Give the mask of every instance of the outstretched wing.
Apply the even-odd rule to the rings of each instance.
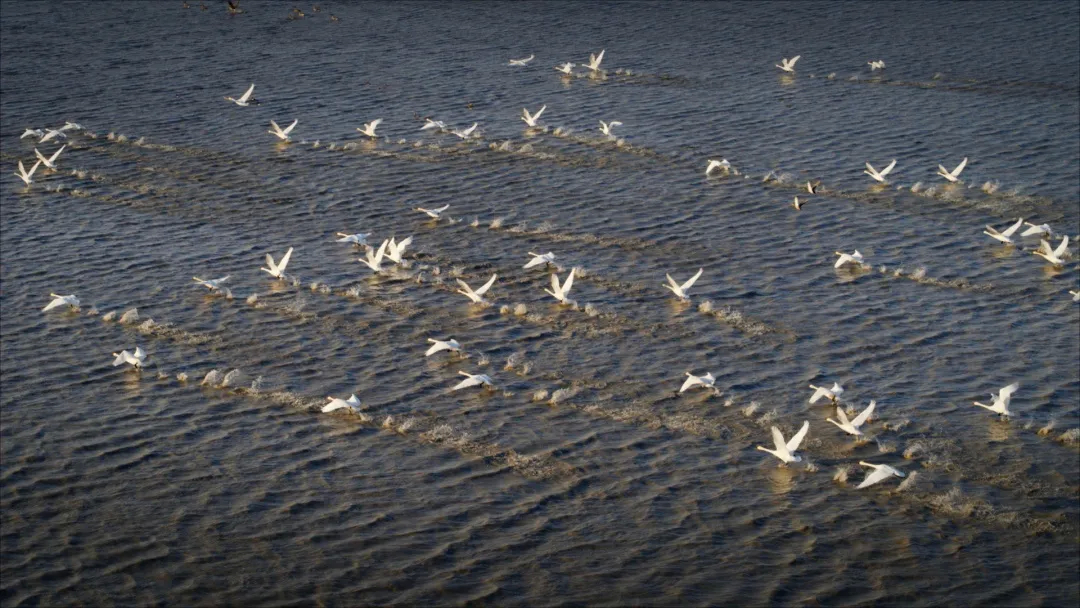
[[[1023,222],[1022,218],[1016,221],[1017,222],[1001,233],[1002,235],[1007,237],[1011,236],[1014,232],[1020,228]]]
[[[564,282],[562,288],[562,292],[564,296],[568,294],[571,288],[574,279],[575,269],[572,268],[569,275]]]
[[[894,159],[885,169],[880,172],[880,175],[883,177],[889,173],[891,172],[891,171],[895,166],[897,161]]]
[[[841,406],[837,406],[836,411],[839,420],[843,425],[847,425],[851,424],[845,412]]]
[[[454,391],[475,386],[483,383],[481,376],[472,376],[463,380],[452,388],[453,392]]]
[[[862,489],[878,483],[884,480],[892,475],[890,471],[885,467],[880,467],[875,470],[866,477],[863,482],[858,485],[856,489]]]
[[[285,269],[293,252],[293,248],[291,246],[286,253],[282,258],[279,264],[277,269],[283,273]]]
[[[1069,240],[1069,236],[1065,235],[1062,240],[1059,244],[1058,248],[1054,250],[1054,256],[1060,258],[1066,251],[1068,246]]]
[[[254,87],[254,83],[252,83],[249,88],[242,96],[239,100],[241,102],[247,102],[253,93]]]
[[[952,177],[957,177],[962,172],[966,165],[969,160],[965,157],[961,162],[951,173]]]
[[[270,270],[277,270],[277,267],[271,255],[268,252],[265,257],[265,261],[268,266]]]
[[[850,423],[857,428],[863,424],[869,419],[876,406],[876,401],[871,400],[870,404]]]
[[[681,289],[684,291],[688,289],[693,286],[696,281],[700,278],[703,273],[703,268],[700,268],[698,272],[681,286]]]
[[[497,279],[497,274],[493,274],[492,276],[482,287],[475,291],[475,294],[481,296],[487,292]]]
[[[772,435],[777,452],[780,457],[786,460],[790,459],[790,454],[781,432],[777,427],[773,426],[771,429]]]
[[[294,119],[293,123],[292,123],[285,129],[283,131],[284,134],[287,135],[291,132],[298,123],[298,119]]]
[[[684,392],[690,388],[699,384],[703,384],[701,383],[700,378],[687,373],[687,378],[684,382],[679,392]]]
[[[792,452],[796,451],[806,435],[808,431],[809,425],[809,421],[804,421],[804,423],[797,434],[789,440],[786,446],[788,451]]]
[[[66,302],[61,298],[54,298],[48,305],[41,310],[44,312],[62,306]]]

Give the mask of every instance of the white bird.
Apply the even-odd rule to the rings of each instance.
[[[679,393],[682,393],[696,386],[701,386],[705,388],[713,388],[715,383],[715,378],[710,372],[702,376],[696,376],[687,371],[686,374],[687,378],[680,388]]]
[[[947,171],[943,166],[939,164],[937,175],[943,177],[951,182],[958,182],[958,177],[965,167],[968,161],[969,160],[965,157],[957,167],[951,172]]]
[[[793,206],[796,210],[801,210],[803,203],[799,200],[798,196],[794,196]]]
[[[523,67],[525,66],[534,59],[535,55],[533,54],[526,58],[520,59],[510,59],[508,65],[513,66],[519,66]]]
[[[856,489],[862,489],[876,484],[892,476],[900,477],[901,478],[906,477],[904,473],[888,465],[882,464],[879,465],[870,463],[864,461],[860,461],[860,465],[876,469],[871,473],[858,485]]]
[[[403,260],[402,258],[406,248],[412,243],[414,237],[410,236],[397,243],[394,237],[391,238],[387,246],[387,257],[394,262],[398,264],[401,264]]]
[[[1011,416],[1011,412],[1008,408],[1011,400],[1011,395],[1017,391],[1019,387],[1019,383],[1015,383],[1001,389],[997,395],[990,393],[993,400],[990,406],[974,401],[974,405],[982,407],[1003,416],[1007,417]]]
[[[891,172],[895,166],[897,161],[894,158],[891,163],[880,172],[874,169],[874,167],[868,162],[864,163],[867,168],[864,172],[875,180],[881,183],[887,183],[884,177]]]
[[[785,442],[782,434],[778,428],[773,426],[771,430],[776,450],[771,450],[762,446],[756,446],[756,449],[771,453],[785,463],[799,462],[803,459],[795,453],[808,431],[809,425],[808,421],[804,421],[802,427],[789,441]]]
[[[457,279],[457,283],[463,288],[456,291],[467,297],[474,303],[481,303],[485,302],[482,296],[487,292],[497,279],[497,274],[493,274],[491,278],[481,287],[474,291],[461,279]]]
[[[54,138],[58,137],[66,139],[67,135],[63,131],[56,129],[50,129],[39,139],[39,143],[44,143]]]
[[[542,114],[546,109],[546,104],[541,109],[534,114],[530,114],[527,108],[523,108],[523,114],[521,118],[529,127],[534,128],[538,126],[536,122]]]
[[[1051,245],[1045,240],[1040,240],[1040,248],[1032,253],[1042,257],[1055,266],[1060,266],[1064,265],[1064,257],[1068,249],[1069,239],[1068,235],[1064,235],[1056,249],[1051,250]]]
[[[478,126],[478,123],[474,123],[471,127],[463,130],[452,130],[451,133],[457,136],[462,139],[466,139],[470,138],[472,134]]]
[[[289,141],[289,134],[298,123],[298,119],[295,119],[286,129],[281,129],[275,121],[271,120],[272,129],[267,132],[272,134],[284,141]]]
[[[270,253],[266,254],[266,262],[269,268],[261,268],[262,271],[268,272],[273,278],[282,279],[285,277],[285,270],[289,262],[293,249],[291,246],[281,259],[276,265]]]
[[[366,258],[358,258],[358,260],[366,265],[377,273],[382,271],[381,265],[387,248],[389,244],[389,240],[384,240],[377,251],[372,247],[367,246],[366,251]]]
[[[382,122],[381,117],[369,123],[365,123],[362,128],[357,128],[356,130],[369,137],[375,138],[378,137],[375,132],[376,127]]]
[[[352,243],[358,246],[367,244],[366,238],[372,233],[362,233],[348,234],[340,232],[336,235],[343,238],[336,239],[336,242],[341,242]]]
[[[782,58],[782,65],[777,65],[775,66],[786,72],[794,73],[794,67],[796,63],[801,57],[801,55],[798,55],[790,59]]]
[[[1080,290],[1074,291],[1069,290],[1069,292],[1073,297],[1072,301],[1075,302],[1080,302]]]
[[[837,406],[836,411],[838,417],[841,421],[837,422],[828,417],[826,420],[832,423],[849,434],[856,436],[862,436],[865,434],[858,429],[869,419],[874,410],[876,405],[876,401],[871,400],[867,408],[862,411],[854,420],[849,420],[844,410],[841,406]]]
[[[828,397],[834,404],[837,400],[837,397],[845,391],[838,383],[836,383],[830,388],[819,387],[812,385],[808,386],[816,391],[809,400],[810,405],[811,404],[815,403],[823,397]]]
[[[209,280],[205,280],[198,277],[193,277],[193,280],[206,287],[211,291],[217,291],[223,288],[221,284],[227,281],[231,275],[227,275],[217,279]]]
[[[834,253],[840,257],[835,261],[834,268],[839,268],[848,263],[859,265],[863,264],[864,258],[862,254],[856,249],[852,254],[848,254],[838,251]]]
[[[568,305],[574,303],[568,298],[568,294],[572,286],[574,277],[575,269],[572,269],[561,286],[556,273],[551,275],[552,290],[544,289],[545,292],[552,296],[560,302]]]
[[[808,181],[806,184],[806,186],[808,193],[812,194],[816,194],[818,190],[819,187],[814,185],[812,182]]]
[[[598,71],[605,52],[605,50],[603,50],[597,55],[590,54],[589,63],[583,66],[590,70],[594,72]]]
[[[698,272],[686,282],[680,285],[668,274],[666,275],[669,285],[663,285],[663,287],[667,288],[683,301],[689,301],[689,298],[686,292],[699,279],[703,272],[703,268],[699,268]]]
[[[428,118],[427,118],[424,125],[422,126],[420,130],[436,129],[440,131],[446,131],[446,124],[442,121],[438,121]]]
[[[130,353],[126,350],[121,351],[121,353],[111,353],[115,358],[113,364],[114,367],[118,366],[124,363],[130,363],[134,368],[138,369],[142,367],[147,356],[145,352],[140,347],[136,346],[134,353]]]
[[[599,129],[605,136],[612,137],[611,131],[614,127],[623,125],[623,123],[616,121],[611,121],[610,123],[606,123],[602,120],[599,121],[600,126]]]
[[[253,82],[245,93],[239,99],[235,99],[227,95],[224,99],[235,103],[239,106],[245,107],[253,103],[258,103],[257,100],[252,100],[251,97],[255,86]]]
[[[874,61],[870,61],[866,63],[871,66],[872,71],[885,68],[885,62],[882,60],[878,60]]]
[[[83,128],[80,124],[69,121],[66,121],[64,126],[60,127],[59,131],[79,130],[83,130]]]
[[[551,252],[544,254],[539,254],[532,252],[528,252],[528,255],[533,256],[531,260],[521,268],[528,269],[543,264],[554,264],[555,255]]]
[[[447,204],[442,207],[435,209],[428,209],[418,207],[414,210],[422,212],[434,219],[440,219],[442,213],[451,205]]]
[[[28,137],[36,137],[40,138],[44,136],[44,130],[39,129],[26,128],[24,132],[20,137],[20,139],[24,139]]]
[[[573,68],[577,66],[572,63],[568,62],[559,66],[555,66],[554,70],[555,69],[559,71],[564,74],[568,75],[572,74]]]
[[[707,176],[711,174],[711,172],[717,169],[721,169],[726,172],[730,171],[731,165],[726,159],[719,160],[711,159],[708,162],[707,168],[705,174]]]
[[[50,297],[54,299],[45,307],[41,310],[44,312],[51,310],[58,307],[66,305],[73,309],[78,309],[80,304],[79,299],[74,294],[66,296],[59,295],[54,293],[50,293]]]
[[[329,403],[320,410],[324,413],[327,413],[347,408],[354,412],[360,412],[360,401],[355,394],[351,394],[348,400],[327,396]]]
[[[1036,225],[1029,222],[1024,222],[1024,225],[1029,226],[1028,229],[1021,233],[1021,236],[1044,235],[1051,237],[1056,234],[1051,227],[1047,224]]]
[[[1000,232],[988,225],[983,233],[1005,244],[1013,244],[1011,237],[1020,227],[1023,222],[1022,217],[1004,231]]]
[[[15,175],[17,176],[28,186],[33,183],[32,176],[42,162],[39,160],[33,165],[29,172],[26,171],[21,160],[18,163],[19,171]]]
[[[46,158],[36,147],[34,150],[35,154],[40,161],[49,169],[55,169],[55,161],[64,150],[66,147],[66,143],[50,157]]]
[[[428,357],[445,350],[453,352],[461,352],[461,346],[458,341],[452,338],[444,341],[430,338],[427,341],[433,344],[425,353],[425,357]]]
[[[469,374],[464,371],[459,371],[459,375],[467,376],[467,378],[456,385],[450,390],[454,391],[480,385],[484,385],[488,387],[494,387],[491,378],[485,374]]]

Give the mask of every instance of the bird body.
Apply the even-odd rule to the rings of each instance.
[[[1051,249],[1051,245],[1045,240],[1040,240],[1040,248],[1032,253],[1041,257],[1056,266],[1060,266],[1064,265],[1064,258],[1068,249],[1069,239],[1068,235],[1065,235],[1060,242],[1056,249]]]
[[[782,434],[776,426],[771,427],[771,431],[775,446],[775,450],[771,450],[762,446],[756,446],[756,449],[770,453],[777,457],[784,463],[801,462],[801,457],[795,454],[796,451],[808,432],[809,422],[805,420],[801,428],[790,440],[785,442]]]
[[[341,409],[348,409],[354,412],[360,411],[360,401],[355,394],[351,394],[348,400],[327,396],[329,403],[320,410],[324,413],[328,413]]]
[[[384,240],[377,250],[369,246],[366,249],[366,258],[359,258],[358,260],[366,265],[376,273],[382,272],[381,264],[390,241]]]

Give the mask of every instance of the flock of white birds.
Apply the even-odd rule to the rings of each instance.
[[[1019,236],[1040,236],[1040,247],[1033,253],[1060,267],[1070,255],[1066,234],[1055,248],[1043,237],[1052,238],[1056,232],[1046,224],[1036,225],[1019,219],[1001,232],[988,225],[984,233],[1008,246],[1015,245],[1014,234],[1025,224],[1030,227]],[[377,249],[367,243],[370,233],[337,233],[337,241],[365,248],[365,257],[358,259],[375,273],[384,272],[384,262],[406,265],[405,253],[413,238],[383,240]],[[831,388],[809,386],[815,390],[809,400],[810,405],[827,398],[834,406],[838,420],[826,419],[843,431],[858,438],[866,437],[861,427],[870,422],[876,407],[874,400],[852,419],[838,400],[845,389],[835,382]],[[561,282],[554,252],[540,254],[529,252],[530,259],[522,268],[552,267],[551,288],[543,290],[561,304],[576,308],[576,302],[568,297],[577,271],[573,267]],[[771,427],[775,449],[757,446],[761,450],[774,455],[781,461],[781,466],[803,460],[796,452],[809,431],[809,421],[804,421],[798,432],[787,441],[776,426]],[[1007,406],[1020,384],[1014,383],[991,395],[992,404],[973,403],[1006,418],[1013,414]],[[64,144],[48,158],[35,148],[36,162],[28,172],[20,160],[16,175],[29,187],[35,172],[41,164],[54,171]],[[892,477],[905,477],[904,473],[891,466],[860,461],[861,465],[872,469],[858,488],[865,488]],[[66,132],[83,129],[76,123],[69,122],[56,129],[27,129],[20,138],[37,137],[40,143],[67,138]],[[494,274],[476,290],[458,278],[459,292],[475,304],[488,305],[484,297],[499,278]],[[683,302],[690,302],[688,292],[704,273],[703,268],[681,284],[668,274],[664,286]],[[446,351],[460,357],[469,356],[454,337],[444,340],[429,338],[430,346],[424,354],[429,357]],[[276,280],[287,280],[286,269],[293,253],[291,246],[277,262],[267,253],[263,270]],[[449,128],[444,122],[426,118],[421,130],[434,130],[467,139],[473,136],[479,124],[463,129]],[[145,365],[147,354],[137,345],[133,352],[113,353],[115,366],[127,364],[137,370]],[[710,372],[700,376],[687,372],[679,393],[698,387],[715,391],[715,378]],[[491,376],[460,371],[465,378],[449,389],[455,391],[477,386],[494,389]],[[323,412],[342,410],[360,412],[361,401],[353,394],[347,399],[329,397]],[[43,312],[65,307],[77,310],[81,302],[75,295],[49,294],[52,299]],[[898,163],[895,159],[879,172],[868,161],[864,173],[884,185]],[[857,250],[850,254],[838,252],[834,268],[865,264],[865,257]],[[224,285],[230,276],[209,280],[193,277],[195,282],[215,293],[232,295]],[[965,158],[951,171],[939,165],[937,175],[955,184],[969,161]],[[729,161],[709,159],[704,175],[709,176],[716,172],[731,173],[734,169]],[[270,133],[286,143],[299,120],[295,119],[284,129],[272,120]],[[587,75],[602,75],[600,68],[604,55],[603,50],[579,66],[588,70]],[[242,108],[260,103],[253,96],[255,85],[251,85],[240,98],[224,97]],[[530,129],[539,127],[539,119],[546,109],[545,105],[534,113],[524,108],[521,119]],[[377,138],[376,129],[382,121],[380,117],[356,129],[369,138]],[[442,218],[449,205],[434,209],[415,208],[437,222]],[[792,74],[801,55],[789,59],[785,58],[775,67]],[[623,125],[617,121],[600,121],[600,131],[611,139],[613,127]],[[508,66],[526,67],[535,59],[535,54],[525,58],[509,60]],[[568,62],[554,68],[570,77],[576,65]],[[868,62],[872,70],[884,69],[885,63],[881,60]],[[816,187],[808,181],[806,188],[810,194],[816,193]],[[800,209],[804,203],[795,196],[794,209]],[[1070,291],[1074,301],[1080,301],[1080,291]]]

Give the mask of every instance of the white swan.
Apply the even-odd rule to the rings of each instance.
[[[777,65],[775,66],[786,72],[794,73],[794,67],[796,63],[801,57],[801,55],[798,55],[790,59],[782,58],[782,65]]]
[[[871,66],[872,71],[885,68],[885,62],[882,60],[878,60],[874,61],[870,61],[866,63]]]
[[[1036,225],[1029,222],[1024,222],[1025,225],[1030,227],[1028,229],[1021,233],[1021,236],[1045,235],[1051,237],[1056,234],[1051,227],[1047,224]]]
[[[426,214],[432,218],[437,220],[441,218],[441,214],[451,205],[447,204],[442,207],[435,209],[429,209],[417,207],[415,210]]]
[[[467,297],[474,303],[484,303],[485,301],[482,296],[488,291],[497,279],[497,274],[493,274],[491,278],[481,287],[474,291],[461,279],[457,279],[457,283],[463,288],[456,291]]]
[[[327,396],[329,403],[320,410],[324,413],[328,413],[341,409],[349,409],[353,412],[359,412],[361,403],[355,394],[351,394],[349,399],[346,400]]]
[[[42,309],[42,313],[58,307],[66,305],[75,310],[79,310],[80,303],[79,299],[74,294],[66,296],[59,295],[54,293],[50,293],[50,297],[54,299],[46,306]]]
[[[665,274],[669,284],[663,285],[663,287],[667,288],[683,301],[689,301],[689,296],[687,295],[687,291],[701,276],[703,272],[703,268],[699,268],[698,272],[686,282],[680,285],[668,274]]]
[[[590,54],[589,63],[582,66],[594,72],[598,71],[604,55],[605,51],[606,50],[602,50],[598,55],[594,55]]]
[[[517,66],[524,67],[535,58],[534,53],[528,57],[521,59],[510,59],[508,65],[513,66]]]
[[[616,126],[620,126],[624,124],[618,121],[611,121],[610,123],[606,123],[602,120],[599,121],[600,126],[599,129],[604,135],[609,137],[613,137],[611,130]]]
[[[425,353],[425,358],[444,350],[461,353],[461,346],[459,342],[452,338],[444,341],[430,338],[427,341],[433,344]]]
[[[285,270],[289,262],[293,249],[291,246],[281,259],[279,263],[275,264],[274,260],[270,254],[266,254],[266,262],[269,268],[261,268],[262,271],[268,272],[273,278],[282,279],[285,277]]]
[[[413,237],[411,236],[398,242],[392,237],[387,245],[387,257],[394,262],[398,264],[402,263],[405,250],[413,242]]]
[[[528,255],[533,256],[531,260],[521,268],[528,269],[543,264],[554,264],[555,256],[551,251],[545,254],[539,254],[528,251]]]
[[[381,117],[369,123],[365,123],[362,128],[357,128],[356,130],[369,137],[374,138],[378,137],[375,132],[377,126],[382,122]]]
[[[968,161],[969,160],[965,157],[957,167],[953,171],[949,172],[941,165],[939,165],[937,174],[951,182],[958,182],[958,177],[965,167]]]
[[[1000,389],[998,395],[990,394],[993,400],[990,406],[974,401],[974,405],[985,408],[1002,416],[1007,417],[1011,416],[1012,412],[1008,409],[1011,399],[1011,395],[1017,391],[1019,387],[1019,383],[1015,383]]]
[[[55,162],[58,157],[66,148],[66,143],[50,157],[46,158],[42,153],[35,148],[34,149],[35,154],[42,164],[43,163],[48,169],[55,169]]]
[[[577,66],[572,63],[568,62],[559,66],[555,66],[554,70],[555,69],[566,75],[571,75],[573,72],[573,68]]]
[[[762,446],[756,446],[756,449],[770,453],[777,457],[784,463],[801,462],[801,457],[795,454],[796,451],[806,435],[808,431],[809,425],[808,421],[804,421],[802,427],[789,441],[785,442],[782,434],[778,428],[773,426],[771,430],[776,450],[771,450]]]
[[[49,141],[57,137],[65,139],[68,137],[62,130],[56,129],[50,129],[40,138],[38,143],[44,143]]]
[[[687,371],[686,374],[687,378],[684,382],[678,392],[682,393],[693,387],[698,386],[705,388],[713,388],[715,383],[715,378],[710,372],[702,376],[696,376]]]
[[[726,173],[730,171],[731,167],[730,162],[725,159],[717,160],[709,159],[705,175],[708,176],[715,170],[720,169]]]
[[[807,192],[811,194],[815,194],[818,192],[819,186],[814,185],[811,181],[807,181],[806,186]]]
[[[868,162],[864,163],[867,168],[864,172],[875,180],[881,183],[887,183],[885,176],[891,172],[895,166],[897,161],[894,158],[891,163],[880,172],[874,169],[874,167]]]
[[[537,121],[542,114],[546,109],[546,104],[541,109],[534,114],[530,114],[526,108],[523,108],[523,114],[521,118],[531,129],[537,127]]]
[[[272,134],[284,141],[290,141],[289,134],[298,123],[298,119],[296,119],[286,128],[282,130],[275,121],[271,120],[272,129],[267,132]]]
[[[253,82],[245,93],[237,100],[227,95],[224,99],[235,103],[236,105],[244,107],[248,106],[252,103],[258,104],[258,101],[251,99],[255,86]]]
[[[834,268],[839,268],[848,263],[859,265],[863,264],[864,258],[862,254],[856,249],[852,254],[848,254],[838,251],[834,253],[839,256],[834,265]]]
[[[475,123],[470,127],[463,130],[452,130],[451,133],[457,136],[462,139],[469,139],[477,127],[479,123]]]
[[[44,136],[44,131],[40,129],[33,129],[28,127],[20,137],[20,139],[24,139],[28,137],[36,137],[40,138]]]
[[[366,246],[366,258],[358,258],[358,260],[366,265],[375,272],[378,273],[382,271],[381,265],[387,248],[389,244],[389,240],[384,240],[381,244],[377,251],[372,247]]]
[[[834,404],[837,400],[837,397],[845,391],[838,383],[836,383],[830,388],[818,387],[810,384],[809,387],[815,390],[815,391],[809,400],[810,405],[818,401],[823,397],[828,397]]]
[[[343,238],[336,239],[336,242],[352,243],[357,246],[368,245],[366,240],[372,233],[362,233],[348,234],[340,232],[336,235]]]
[[[876,401],[871,400],[869,405],[854,419],[849,421],[845,411],[841,406],[837,406],[836,413],[840,421],[838,422],[828,418],[826,420],[832,423],[849,434],[856,436],[863,436],[864,434],[859,428],[869,419],[874,410],[876,405]]]
[[[568,298],[568,294],[572,286],[576,268],[571,270],[564,282],[561,285],[556,273],[551,275],[552,290],[545,289],[543,290],[563,304],[572,305],[573,301]]]
[[[424,130],[435,129],[441,131],[446,131],[446,124],[442,121],[437,121],[430,118],[425,118],[425,123],[420,130]]]
[[[1011,237],[1020,227],[1023,222],[1022,217],[1004,231],[1000,232],[988,225],[983,233],[1005,244],[1009,245],[1013,244]]]
[[[467,376],[467,378],[456,385],[450,390],[454,391],[480,385],[493,388],[494,386],[490,377],[485,374],[470,374],[464,371],[459,371],[459,375]]]
[[[193,280],[201,285],[206,287],[211,291],[215,292],[223,289],[222,284],[228,280],[231,275],[227,275],[218,279],[206,280],[197,277],[193,277]]]
[[[1060,266],[1064,265],[1065,254],[1068,249],[1069,239],[1068,235],[1064,235],[1056,249],[1051,250],[1051,245],[1045,240],[1040,240],[1040,248],[1032,253],[1042,257],[1046,260],[1056,266]]]
[[[136,369],[141,368],[144,364],[147,355],[140,347],[136,346],[134,353],[131,353],[126,350],[121,351],[121,353],[111,353],[115,358],[113,362],[114,367],[127,363],[131,364]]]
[[[888,465],[882,464],[874,464],[863,461],[860,461],[860,465],[873,468],[875,471],[871,473],[858,485],[856,489],[862,489],[876,484],[892,476],[900,477],[901,478],[906,477],[904,473]]]
[[[32,176],[42,162],[39,160],[33,165],[29,172],[27,172],[21,160],[18,163],[18,167],[19,171],[14,174],[17,176],[28,186],[33,183]]]

